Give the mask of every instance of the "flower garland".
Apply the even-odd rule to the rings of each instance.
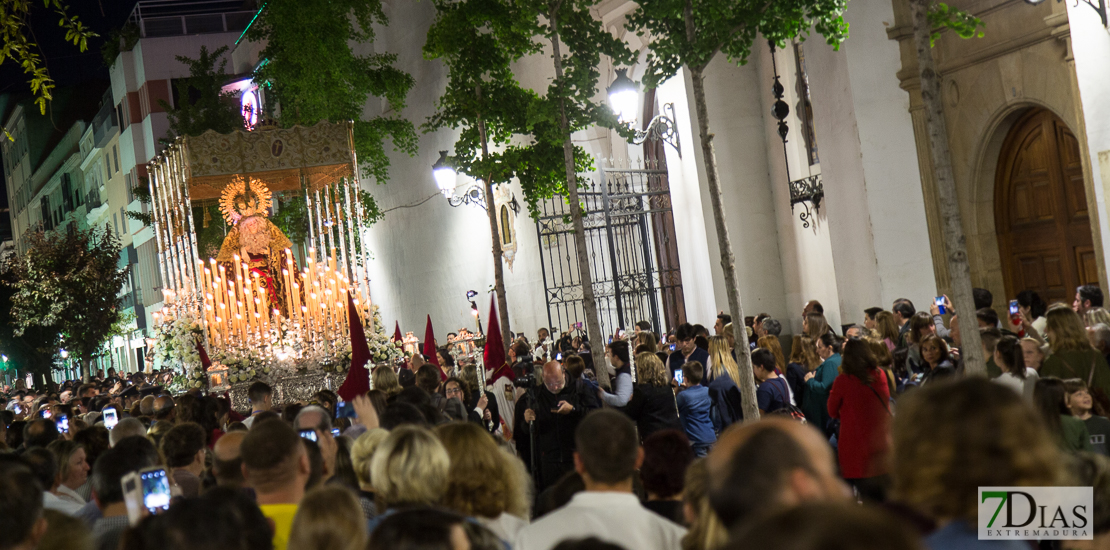
[[[227,380],[229,384],[245,383],[256,379],[305,374],[314,370],[332,373],[343,373],[350,369],[352,352],[350,338],[334,342],[325,350],[308,345],[298,338],[286,320],[279,326],[272,327],[267,347],[245,346],[223,348],[211,355],[213,364],[220,363],[227,367]],[[171,392],[205,387],[207,374],[201,363],[195,343],[203,339],[201,323],[196,313],[189,308],[178,308],[174,316],[164,315],[161,322],[155,326],[154,358],[159,360],[163,368],[173,368],[180,371],[170,386]],[[400,343],[391,342],[385,333],[378,306],[372,305],[365,332],[372,362],[376,364],[393,363],[405,358]]]

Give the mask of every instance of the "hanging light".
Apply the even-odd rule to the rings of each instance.
[[[640,97],[638,84],[627,76],[627,69],[616,69],[616,77],[607,90],[610,105],[621,123],[631,126],[636,123]],[[644,131],[633,127],[635,132],[631,141],[635,144],[641,144],[650,139],[663,141],[673,146],[681,159],[681,151],[677,129],[674,122],[674,110],[673,103],[662,104],[662,112],[651,120]]]
[[[450,164],[448,158],[448,151],[440,151],[440,157],[432,167],[433,175],[436,181],[438,187],[445,197],[449,198],[453,195],[456,185],[457,174],[454,168]]]
[[[639,106],[639,89],[637,84],[627,76],[627,69],[616,69],[616,77],[607,90],[611,107],[622,123],[631,124],[635,122],[637,118],[636,114]]]

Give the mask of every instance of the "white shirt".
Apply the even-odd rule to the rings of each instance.
[[[476,517],[477,521],[496,535],[500,539],[508,543],[514,540],[517,536],[521,529],[528,525],[527,521],[519,517],[506,512],[495,518]]]
[[[46,490],[44,493],[43,505],[44,509],[54,510],[73,517],[83,506],[77,504],[71,500],[60,498]]]
[[[64,485],[59,485],[57,489],[58,494],[57,496],[62,500],[75,503],[78,507],[86,505],[86,501],[75,491]]]
[[[1039,376],[1036,370],[1026,367],[1026,378],[1022,379],[1008,372],[1002,374],[992,381],[1010,388],[1018,394],[1029,399],[1032,397],[1032,390]]]
[[[643,507],[635,495],[628,493],[586,491],[576,494],[567,505],[543,517],[520,531],[513,546],[515,550],[549,550],[564,540],[594,537],[629,549],[642,550],[677,550],[681,548],[681,539],[686,533],[686,529]]]

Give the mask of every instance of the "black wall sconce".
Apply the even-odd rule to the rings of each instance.
[[[811,176],[795,180],[790,180],[789,169],[789,160],[786,147],[789,128],[786,119],[790,112],[790,106],[783,100],[785,89],[780,80],[775,59],[776,48],[773,41],[768,41],[771,50],[774,75],[773,94],[776,100],[772,107],[772,114],[778,121],[778,132],[783,144],[784,158],[790,195],[791,212],[794,212],[795,206],[801,204],[806,210],[798,215],[805,228],[809,228],[820,208],[824,195],[823,183],[820,175]]]

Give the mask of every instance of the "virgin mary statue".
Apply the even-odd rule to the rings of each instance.
[[[279,309],[283,315],[288,315],[287,306],[284,302],[285,290],[282,272],[285,256],[284,251],[291,247],[291,241],[267,218],[271,205],[271,192],[262,182],[254,178],[246,179],[238,175],[222,192],[220,203],[221,210],[231,229],[225,238],[216,259],[226,269],[229,279],[233,280],[237,261],[246,265],[246,272],[249,277],[257,279],[269,297],[269,309]],[[290,272],[296,275],[296,265]]]

